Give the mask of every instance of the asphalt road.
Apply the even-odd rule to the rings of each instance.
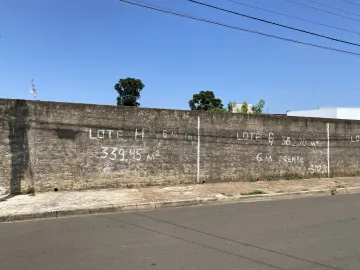
[[[87,216],[0,224],[0,269],[13,270],[85,269],[89,270],[124,269],[240,269],[248,270],[257,269],[322,269],[360,269],[360,195],[338,195],[323,197],[276,201],[258,202],[170,209],[147,212]]]

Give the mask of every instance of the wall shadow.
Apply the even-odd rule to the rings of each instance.
[[[29,113],[29,109],[26,100],[16,100],[8,109],[9,120],[8,124],[9,130],[8,136],[11,156],[11,168],[10,191],[10,195],[16,195],[21,193],[21,183],[24,179],[28,170],[30,161],[29,153],[28,136],[28,125],[27,120]]]

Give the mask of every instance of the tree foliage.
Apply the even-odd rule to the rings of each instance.
[[[191,110],[210,111],[214,111],[223,112],[227,110],[223,108],[223,105],[221,99],[215,97],[214,93],[211,91],[200,91],[199,94],[195,94],[193,95],[193,99],[189,101],[189,105]]]
[[[227,104],[228,109],[227,107],[227,112],[231,112],[229,113],[233,112],[234,109],[236,105],[236,102],[234,101],[229,101],[228,106]]]
[[[257,114],[261,114],[265,105],[265,101],[263,99],[259,99],[261,100],[255,105],[251,107],[253,108],[249,111],[248,104],[246,101],[243,102],[241,108],[240,112],[244,114],[250,114],[248,113]]]
[[[265,105],[264,99],[260,99],[258,103],[255,105],[249,110],[249,105],[245,100],[242,104],[240,109],[236,106],[236,102],[231,101],[227,104],[227,108],[224,108],[221,99],[215,97],[214,93],[211,91],[200,91],[199,94],[194,94],[193,99],[189,101],[189,105],[191,110],[211,111],[214,112],[239,112],[243,114],[261,114]]]
[[[241,113],[246,114],[248,113],[248,104],[245,100],[242,104],[241,109]]]
[[[258,105],[253,106],[252,110],[254,114],[261,114],[263,111],[263,109],[265,105],[265,101],[263,99],[259,99],[261,100],[256,104]]]
[[[126,79],[121,79],[115,84],[114,89],[118,92],[119,96],[117,98],[117,105],[122,106],[140,106],[140,103],[138,103],[138,99],[140,99],[140,93],[145,86],[142,82],[141,80],[133,78],[124,78]]]

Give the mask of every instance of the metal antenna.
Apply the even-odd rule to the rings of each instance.
[[[36,99],[37,89],[35,87],[34,83],[34,79],[32,79],[31,82],[32,86],[30,90],[30,94],[31,92],[34,96],[34,99]]]

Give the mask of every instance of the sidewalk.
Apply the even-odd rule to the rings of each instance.
[[[267,181],[206,184],[166,187],[153,187],[137,189],[95,190],[76,192],[61,192],[39,193],[34,196],[30,195],[20,195],[13,197],[1,196],[0,201],[0,222],[38,218],[44,218],[96,213],[119,212],[156,209],[160,208],[215,203],[230,203],[253,200],[266,200],[284,198],[290,198],[295,196],[330,195],[360,192],[360,177],[355,178],[343,178],[296,180]]]

